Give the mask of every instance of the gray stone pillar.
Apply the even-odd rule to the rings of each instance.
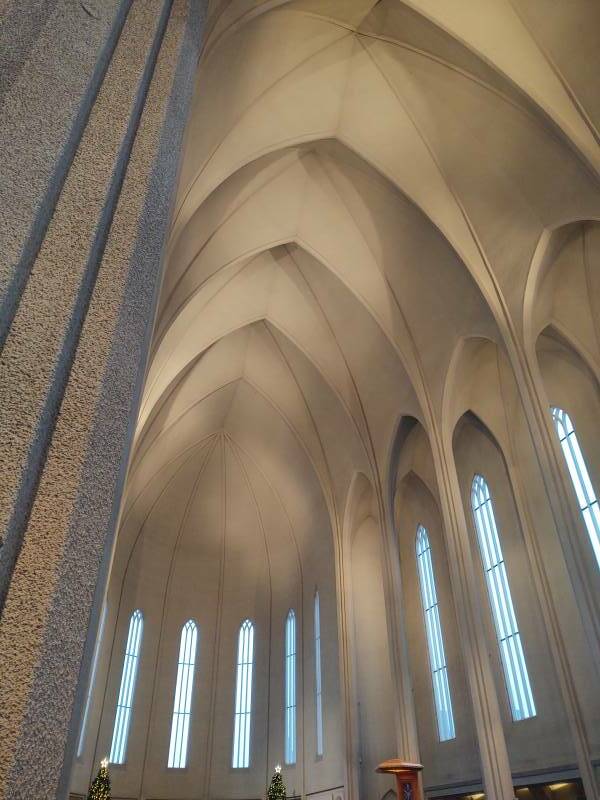
[[[0,234],[3,256],[0,277],[1,324],[0,329],[0,512],[3,543],[0,552],[0,799],[65,797],[79,708],[94,638],[98,607],[110,551],[149,341],[180,148],[202,36],[205,0],[36,0],[27,4],[6,0],[0,38],[0,127],[3,151]]]

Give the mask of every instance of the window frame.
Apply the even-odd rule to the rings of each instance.
[[[109,763],[114,766],[123,766],[127,760],[127,752],[132,721],[142,647],[144,627],[144,615],[140,609],[136,608],[131,614],[129,618],[128,632],[123,655],[123,663],[114,719],[109,758]],[[113,760],[113,755],[118,756],[120,760]],[[121,713],[121,709],[126,710]]]
[[[252,726],[253,722],[252,707],[252,701],[254,686],[254,668],[256,627],[254,622],[249,618],[245,618],[238,628],[236,666],[236,674],[234,690],[234,717],[231,764],[231,769],[235,771],[249,769],[251,764],[252,746]],[[245,631],[249,631],[249,644],[246,649],[250,652],[250,661],[241,661],[244,657],[242,636]],[[242,678],[246,684],[244,691],[247,702],[247,710],[238,711],[243,686],[239,683]],[[243,761],[240,765],[240,743],[242,735],[238,722],[240,717],[244,717]]]
[[[321,617],[320,594],[316,587],[313,600],[313,633],[314,661],[315,671],[314,675],[315,685],[315,742],[316,760],[321,760],[324,756],[324,734],[323,701],[322,664],[321,633]]]
[[[600,571],[600,505],[578,437],[575,426],[571,417],[565,409],[558,406],[550,406],[553,425],[571,484],[571,488],[578,506],[580,515]],[[561,428],[565,434],[561,436]]]
[[[296,615],[294,609],[290,608],[285,618],[284,631],[284,764],[289,767],[294,766],[297,762],[297,657],[298,649]]]
[[[418,523],[415,536],[415,549],[422,614],[430,672],[431,685],[437,725],[438,741],[442,743],[456,739],[456,730],[447,662],[445,652],[443,631],[436,583],[431,544],[427,528],[423,524]]]
[[[195,674],[198,649],[199,629],[196,621],[190,618],[183,625],[181,629],[179,650],[171,720],[171,728],[167,760],[167,769],[180,771],[187,768],[190,742],[192,711],[195,682]],[[182,686],[185,679],[184,695],[182,700]]]
[[[505,563],[492,493],[484,476],[477,472],[471,482],[470,503],[480,557],[496,639],[509,707],[513,723],[537,717],[537,710],[520,630]]]

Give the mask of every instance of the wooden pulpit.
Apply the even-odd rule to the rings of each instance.
[[[386,773],[395,775],[396,780],[397,800],[420,800],[421,796],[419,785],[419,773],[424,767],[420,764],[408,762],[398,759],[390,759],[381,763],[377,768],[377,773]]]

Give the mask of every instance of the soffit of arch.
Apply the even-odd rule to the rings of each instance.
[[[419,382],[425,379],[436,404],[440,402],[443,376],[457,337],[470,334],[495,335],[495,328],[485,303],[456,255],[420,211],[355,157],[334,144],[317,152],[294,151],[265,161],[266,179],[255,163],[231,179],[200,208],[172,253],[166,275],[145,405],[150,408],[169,381],[207,344],[199,325],[215,338],[212,319],[218,320],[218,336],[232,325],[231,315],[243,313],[245,322],[265,315],[310,352],[333,385],[349,387],[346,367],[335,368],[345,341],[357,342],[363,316],[354,315],[349,331],[342,321],[332,332],[330,315],[345,301],[345,286],[379,324],[382,342],[375,349],[389,349],[384,338],[393,345],[419,394]],[[323,274],[328,271],[340,280],[339,288]],[[302,246],[277,246],[282,241],[296,242]]]
[[[417,423],[409,433],[402,445],[396,468],[396,473],[393,477],[394,493],[394,508],[396,509],[396,498],[400,484],[410,475],[414,475],[423,483],[438,503],[439,495],[436,473],[429,439],[425,430],[421,424]]]
[[[450,63],[461,67],[466,61],[469,72],[484,74],[491,86],[498,80],[512,84],[536,103],[580,150],[598,171],[598,123],[600,119],[600,103],[592,77],[598,72],[600,47],[600,9],[586,0],[558,4],[549,11],[547,4],[538,0],[486,0],[475,5],[469,0],[456,0],[442,4],[429,0],[299,0],[292,2],[279,0],[243,0],[224,4],[210,4],[211,26],[205,49],[208,53],[215,42],[258,14],[285,7],[331,20],[366,34],[383,36],[398,43],[405,42],[444,57]]]
[[[584,222],[571,225],[557,231],[548,245],[548,254],[540,268],[531,330],[533,345],[544,329],[551,325],[561,332],[588,360],[598,361],[600,357],[600,327],[598,321],[600,310],[600,223]]]
[[[113,585],[120,584],[128,568],[142,570],[145,580],[150,575],[156,591],[160,591],[161,584],[176,567],[196,562],[216,575],[222,557],[229,563],[243,564],[243,573],[252,581],[253,563],[258,570],[273,569],[279,579],[293,581],[305,562],[330,554],[332,545],[329,517],[319,486],[309,475],[303,475],[304,485],[294,487],[300,497],[281,496],[276,482],[263,472],[261,467],[229,434],[221,433],[212,437],[176,468],[168,481],[154,481],[131,502],[123,517],[113,567]]]
[[[511,425],[514,431],[515,422],[523,413],[520,397],[513,371],[504,352],[495,342],[484,339],[473,338],[460,343],[447,376],[447,386],[445,392],[443,430],[448,443],[452,440],[458,424],[465,414],[472,412],[480,419],[493,435],[505,453],[510,453]]]
[[[288,476],[280,488],[282,496],[302,482],[305,473],[300,473],[292,480],[292,466],[304,464],[315,471],[331,511],[345,491],[346,473],[353,466],[369,469],[367,432],[353,418],[340,399],[324,381],[320,372],[288,338],[268,323],[256,322],[224,337],[211,347],[174,383],[143,431],[139,431],[129,477],[126,503],[183,452],[216,431],[223,431],[248,452],[275,483],[279,476]],[[401,391],[408,383],[399,376],[396,387]]]

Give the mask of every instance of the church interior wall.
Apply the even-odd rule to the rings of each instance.
[[[0,493],[0,800],[83,798],[102,758],[110,754],[131,614],[143,614],[143,631],[124,763],[110,763],[114,800],[254,800],[263,796],[276,763],[282,764],[289,797],[316,800],[393,800],[392,779],[374,770],[392,755],[423,763],[424,795],[479,800],[565,800],[563,782],[578,777],[587,800],[600,799],[600,573],[550,414],[554,404],[571,414],[596,494],[600,491],[600,104],[590,76],[600,71],[600,6],[584,0],[548,5],[546,0],[434,3],[429,0],[136,0],[78,4],[49,0],[32,14],[8,0],[9,15],[0,40],[0,111],[9,163],[2,184],[10,224],[0,230],[7,265],[0,277],[0,452],[8,465]],[[535,704],[535,715],[513,721],[480,552],[470,493],[475,474],[488,482]],[[430,544],[455,730],[441,737],[415,545],[418,524],[426,527]],[[198,639],[186,764],[170,769],[168,759],[181,630],[189,619],[197,625]],[[254,648],[250,756],[247,766],[232,766],[238,636],[245,619],[253,622]],[[288,765],[285,751],[286,619],[295,614],[296,754]],[[315,593],[320,607],[324,753],[317,752]],[[515,786],[543,781],[556,783],[522,797]],[[4,61],[2,47],[21,25],[23,35]],[[16,127],[25,145],[12,147]]]

